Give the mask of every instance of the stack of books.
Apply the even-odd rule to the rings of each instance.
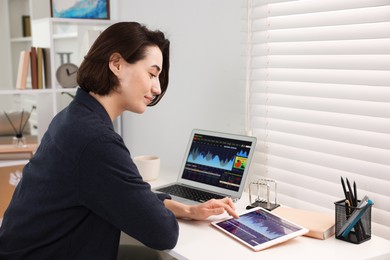
[[[37,144],[29,144],[25,147],[16,147],[15,145],[9,144],[11,145],[0,145],[0,160],[24,160],[29,159],[32,157],[36,150],[38,146]]]

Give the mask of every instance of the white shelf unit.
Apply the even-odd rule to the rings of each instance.
[[[0,90],[0,96],[8,96],[15,101],[13,103],[14,108],[19,105],[18,109],[22,109],[25,104],[25,97],[35,100],[37,109],[36,114],[38,142],[40,141],[53,117],[60,111],[69,104],[72,99],[67,95],[63,95],[64,92],[72,94],[75,94],[77,88],[62,88],[58,83],[56,79],[56,70],[60,64],[60,57],[55,53],[62,52],[72,52],[70,63],[71,62],[79,66],[84,56],[87,52],[91,44],[97,35],[97,32],[102,31],[115,22],[108,20],[76,19],[50,18],[44,18],[42,19],[32,20],[31,26],[32,32],[32,39],[31,46],[49,48],[50,58],[50,76],[52,85],[48,88],[44,89],[28,89],[24,90],[6,89]],[[121,116],[114,123],[115,130],[121,135]]]
[[[50,17],[50,1],[44,0],[7,0],[6,4],[8,5],[8,18],[9,36],[4,37],[9,41],[11,60],[11,77],[10,82],[11,86],[2,86],[1,89],[8,88],[12,89],[14,85],[15,87],[20,52],[24,50],[29,50],[31,46],[32,42],[32,37],[23,37],[22,15],[30,15],[30,21],[46,17]]]
[[[0,4],[1,8],[0,12],[2,24],[0,25],[2,36],[1,50],[0,52],[2,60],[0,76],[1,80],[0,91],[0,112],[6,111],[21,110],[29,111],[33,105],[36,105],[37,95],[27,92],[22,95],[15,91],[16,80],[20,53],[23,50],[28,50],[31,48],[32,36],[24,37],[23,33],[22,16],[26,15],[30,16],[30,20],[37,19],[50,16],[50,1],[44,0],[2,0]],[[35,110],[30,117],[30,125],[38,127],[38,114]],[[32,134],[37,134],[38,130],[36,130],[32,127]]]
[[[32,32],[33,36],[31,45],[37,47],[50,48],[50,62],[51,68],[50,70],[52,82],[52,89],[58,89],[60,87],[55,79],[56,69],[61,65],[60,56],[58,53],[71,53],[70,58],[70,62],[79,66],[85,55],[89,49],[91,44],[99,33],[115,22],[108,20],[84,19],[43,18],[45,19],[32,20]]]

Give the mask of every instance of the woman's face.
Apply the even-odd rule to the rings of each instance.
[[[147,105],[151,102],[155,95],[159,95],[161,91],[159,79],[159,75],[162,69],[162,63],[163,61],[162,54],[159,48],[155,46],[146,47],[146,57],[134,64],[128,64],[122,57],[121,68],[118,75],[120,86],[119,88],[121,104],[125,110],[137,113],[143,113],[146,109]]]

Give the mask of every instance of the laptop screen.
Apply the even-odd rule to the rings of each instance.
[[[195,133],[188,151],[186,161],[183,169],[182,178],[188,180],[202,183],[220,188],[236,191],[240,190],[240,185],[244,177],[245,170],[250,159],[251,147],[255,145],[253,142],[239,139],[240,138],[234,139],[225,137],[209,135],[201,133]]]

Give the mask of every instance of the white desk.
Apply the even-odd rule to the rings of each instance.
[[[358,245],[342,241],[331,237],[326,240],[321,240],[305,237],[299,237],[282,244],[257,252],[255,252],[210,226],[212,220],[220,219],[228,215],[214,217],[208,221],[197,221],[179,220],[180,231],[178,243],[174,249],[166,251],[171,255],[179,259],[249,259],[333,259],[348,259],[359,260],[361,259],[390,260],[390,241],[376,236],[372,236],[371,240]],[[158,180],[149,183],[154,187],[158,186],[167,182],[174,181],[174,177],[167,174],[162,173]],[[248,195],[244,194],[241,199],[236,204],[237,211],[242,212],[248,204]]]

